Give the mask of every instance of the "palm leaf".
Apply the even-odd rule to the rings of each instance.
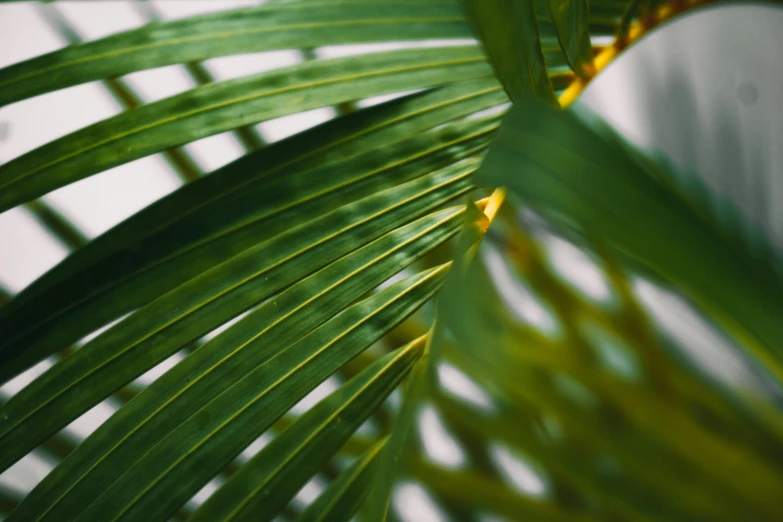
[[[348,520],[357,512],[370,490],[377,468],[377,457],[383,446],[383,442],[378,443],[365,454],[356,458],[355,462],[338,476],[336,480],[297,518],[298,522],[317,522],[329,520]]]
[[[1,321],[16,334],[9,333],[0,353],[5,360],[2,375],[6,379],[43,356],[70,344],[95,329],[176,287],[189,279],[296,224],[338,207],[347,198],[360,197],[448,164],[480,150],[496,124],[479,120],[456,124],[402,140],[404,133],[427,129],[467,112],[490,107],[502,98],[498,91],[470,83],[456,91],[438,92],[399,103],[351,118],[354,123],[343,125],[346,135],[334,134],[334,123],[240,160],[161,201],[104,236],[63,263],[17,299],[18,309],[10,305]],[[357,154],[367,142],[379,147],[390,143],[389,155]],[[397,124],[397,109],[410,118]],[[305,146],[315,149],[309,154],[298,155]],[[280,179],[274,175],[282,171],[288,174]],[[87,284],[91,290],[81,291]]]
[[[423,352],[425,339],[421,338],[400,349],[381,358],[320,403],[306,414],[281,437],[277,438],[252,459],[195,513],[194,520],[272,520],[275,514],[328,459],[385,398],[411,369]]]
[[[476,29],[495,70],[511,99],[517,101],[526,94],[532,94],[554,102],[554,95],[541,45],[539,31],[532,0],[505,0],[497,2],[486,2],[479,0],[465,0],[467,8],[475,22]]]
[[[593,56],[589,31],[589,6],[587,1],[575,0],[549,0],[548,7],[557,32],[559,41],[563,49],[569,65],[576,73],[583,77],[589,77]]]
[[[244,318],[220,336],[204,345],[169,373],[148,388],[80,447],[75,454],[30,495],[30,503],[21,508],[41,509],[45,499],[55,498],[72,489],[75,483],[80,484],[78,491],[89,491],[97,483],[105,483],[108,474],[116,474],[123,467],[116,463],[132,458],[141,441],[153,442],[199,410],[205,399],[227,389],[237,376],[263,364],[294,341],[298,335],[315,327],[420,255],[424,251],[442,241],[457,230],[459,211],[439,212],[388,234],[294,285]],[[132,445],[127,435],[130,426],[134,426]],[[23,516],[33,517],[32,511]]]
[[[89,520],[98,514],[112,518],[148,516],[163,518],[171,514],[206,483],[223,465],[251,442],[280,415],[293,405],[321,381],[428,300],[442,283],[446,270],[441,267],[396,284],[357,304],[304,337],[288,349],[208,403],[203,410],[174,430],[133,465],[99,497],[85,509],[79,511],[79,518]]]
[[[437,49],[406,50],[303,63],[289,68],[204,86],[118,115],[59,139],[0,166],[0,211],[96,173],[171,147],[246,125],[302,111],[406,89],[427,87],[451,81],[488,76],[489,70],[479,50],[474,46]]]
[[[232,10],[180,20],[156,23],[88,43],[72,46],[10,66],[0,71],[0,106],[50,91],[96,80],[118,76],[141,70],[235,54],[285,49],[342,44],[447,38],[470,38],[470,30],[457,4],[447,2],[410,2],[398,1],[373,3],[359,2],[336,2],[303,4],[299,2],[273,2],[256,7]]]
[[[476,167],[470,164],[456,166],[378,193],[345,206],[263,243],[220,265],[163,296],[99,336],[41,377],[4,407],[0,429],[3,445],[3,469],[25,454],[29,449],[112,392],[197,338],[308,274],[313,270],[355,249],[366,241],[405,222],[410,218],[464,193],[471,188],[467,177]],[[27,418],[34,429],[26,430],[19,427]]]

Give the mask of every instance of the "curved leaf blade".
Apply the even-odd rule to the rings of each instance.
[[[187,220],[138,245],[139,250],[130,260],[123,251],[105,264],[107,273],[116,272],[110,262],[117,262],[124,278],[105,287],[99,286],[79,301],[69,301],[68,297],[81,288],[91,288],[91,273],[95,273],[95,283],[100,282],[101,266],[83,272],[80,277],[69,282],[70,292],[59,291],[59,301],[48,302],[54,313],[42,313],[36,318],[34,305],[44,298],[34,300],[25,309],[29,314],[26,319],[19,313],[11,314],[3,320],[6,339],[0,346],[0,358],[4,363],[0,374],[5,378],[27,367],[49,353],[71,343],[135,305],[139,305],[268,239],[307,220],[329,212],[352,199],[366,196],[450,164],[484,149],[497,123],[481,121],[469,121],[455,124],[409,138],[389,147],[381,154],[369,152],[352,160],[258,184],[200,211]],[[143,269],[138,271],[131,259],[139,262]],[[136,277],[127,277],[128,272]]]
[[[456,208],[431,214],[387,234],[297,283],[275,297],[204,345],[152,384],[117,413],[76,449],[72,456],[49,475],[28,497],[16,516],[28,520],[38,519],[45,511],[56,509],[57,513],[76,512],[92,499],[94,491],[113,481],[139,454],[141,449],[149,448],[195,413],[215,395],[223,392],[235,381],[275,356],[297,339],[319,325],[426,252],[437,246],[458,231],[462,209]]]
[[[516,102],[526,95],[532,94],[551,103],[555,102],[553,87],[549,78],[540,39],[539,26],[534,12],[532,0],[463,0],[473,22],[475,28],[493,67],[510,98]]]
[[[3,408],[0,417],[0,469],[4,469],[49,435],[117,389],[189,343],[322,266],[414,218],[470,190],[470,176],[477,166],[474,160],[433,173],[346,205],[275,237],[208,271],[186,284],[163,296],[100,335],[52,368],[11,399]]]
[[[231,388],[211,401],[196,415],[190,418],[142,456],[81,513],[76,520],[92,520],[97,516],[105,520],[164,520],[197,491],[228,461],[234,457],[289,408],[343,364],[354,357],[430,299],[443,283],[449,265],[444,265],[396,283],[349,308],[234,384]]]
[[[272,2],[259,6],[152,24],[80,45],[75,45],[0,69],[0,106],[44,93],[83,83],[122,75],[141,70],[235,54],[307,47],[314,48],[328,45],[433,39],[471,38],[470,29],[456,2],[391,2],[378,3],[335,3],[302,5],[296,2]]]
[[[427,336],[428,340],[424,356],[417,364],[407,381],[403,400],[395,420],[395,425],[379,458],[379,468],[378,477],[363,508],[363,519],[385,522],[389,515],[394,486],[399,474],[404,471],[406,452],[410,447],[410,442],[417,415],[428,396],[432,395],[436,368],[441,359],[441,348],[445,334],[444,313],[448,312],[448,306],[444,306],[444,300],[453,306],[457,306],[462,297],[456,289],[463,287],[464,273],[484,235],[495,211],[491,210],[486,215],[487,207],[491,204],[496,207],[501,203],[505,193],[497,190],[488,200],[483,211],[470,201],[466,206],[461,234],[454,250],[454,266],[452,274],[439,295],[434,322],[429,328]]]
[[[557,222],[586,233],[600,234],[655,276],[671,282],[738,338],[779,380],[783,378],[783,324],[779,319],[783,311],[783,284],[765,260],[754,256],[696,200],[679,190],[670,175],[607,129],[581,122],[572,112],[556,111],[530,100],[515,107],[504,122],[492,149],[477,176],[483,183],[507,185],[528,202]]]
[[[364,109],[322,124],[248,155],[182,188],[154,203],[94,240],[83,249],[67,257],[62,263],[26,288],[0,313],[0,317],[22,306],[36,296],[50,292],[31,306],[33,315],[41,315],[47,304],[58,298],[51,289],[81,272],[89,272],[94,286],[103,286],[107,280],[121,277],[117,272],[125,267],[109,257],[123,251],[125,256],[133,255],[131,266],[147,266],[148,262],[133,253],[151,248],[142,242],[192,215],[222,199],[246,189],[273,176],[290,175],[346,160],[370,149],[377,149],[445,123],[506,102],[499,86],[492,78],[458,82],[426,92],[410,95]],[[236,207],[232,205],[216,214],[220,217]],[[70,293],[59,285],[57,293]],[[195,239],[204,239],[205,235],[194,235]],[[111,276],[103,274],[102,270],[110,271]],[[83,289],[84,280],[77,285]],[[167,257],[172,253],[160,254]]]
[[[297,519],[297,522],[323,522],[333,520],[350,520],[353,515],[357,513],[362,503],[369,493],[378,468],[378,456],[383,447],[385,441],[380,441],[365,454],[357,458],[351,466],[339,475],[331,485],[314,501],[307,507]]]
[[[307,62],[295,66],[238,79],[207,85],[125,112],[82,129],[25,154],[0,166],[0,212],[96,173],[163,150],[235,128],[302,111],[392,92],[427,87],[462,80],[489,76],[491,72],[477,46],[413,49]]]
[[[571,69],[581,77],[590,77],[594,70],[592,66],[593,56],[589,28],[590,9],[587,0],[548,0],[547,5],[557,33],[558,39]]]
[[[243,466],[238,472],[194,513],[193,521],[217,520],[232,521],[248,520],[271,521],[296,493],[329,459],[372,412],[396,387],[409,372],[422,354],[427,337],[422,337],[381,358],[320,402]]]

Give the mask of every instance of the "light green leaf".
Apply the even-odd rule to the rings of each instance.
[[[137,455],[117,480],[104,488],[89,506],[78,512],[77,520],[165,520],[228,462],[286,411],[337,369],[371,344],[426,302],[441,285],[448,270],[447,264],[401,281],[354,305],[307,335],[244,377],[235,381],[229,389],[213,398],[195,415],[189,418],[143,454]]]
[[[498,77],[512,100],[516,102],[526,95],[533,94],[551,103],[555,102],[554,92],[549,78],[540,40],[540,35],[532,0],[463,0],[479,37]]]
[[[494,395],[503,415],[494,411],[479,421],[471,410],[462,425],[472,422],[490,439],[520,445],[525,453],[543,461],[547,473],[556,483],[578,481],[618,511],[646,513],[645,520],[734,519],[752,511],[757,519],[768,518],[759,514],[769,509],[781,482],[777,472],[751,451],[779,447],[749,416],[735,413],[727,423],[715,421],[723,416],[702,402],[704,395],[684,394],[681,388],[662,393],[647,380],[644,385],[632,384],[600,367],[576,329],[564,333],[556,339],[547,339],[531,328],[519,328],[502,303],[486,267],[474,262],[469,276],[452,300],[460,298],[459,315],[450,316],[449,327],[457,344],[449,353],[460,366]],[[497,242],[522,253],[517,262],[527,283],[532,285],[548,277],[537,263],[534,242],[520,244],[507,236]],[[560,290],[539,293],[542,303],[551,307],[566,329],[572,324],[565,309],[579,310],[579,317],[592,309],[581,307]],[[553,445],[528,428],[541,414],[556,420],[557,432],[566,434],[561,444]],[[598,479],[595,475],[595,458],[612,453],[626,472]],[[734,491],[744,490],[748,500],[732,505],[716,504],[711,492],[726,487]],[[599,411],[615,411],[624,422],[607,424],[599,433],[591,428]],[[583,404],[554,384],[567,376],[573,391],[590,400]],[[681,382],[683,369],[664,359],[666,373]],[[690,412],[709,410],[714,421],[706,426]],[[520,404],[532,404],[541,413],[531,416],[520,411]],[[732,407],[723,394],[712,396],[723,409]],[[615,328],[622,324],[613,310],[606,313]],[[636,354],[661,347],[639,343]],[[729,438],[716,425],[734,426]],[[691,387],[697,377],[689,370],[686,381]],[[677,498],[676,504],[655,500]],[[448,301],[445,287],[439,299]],[[636,333],[640,327],[634,323],[628,327]],[[511,217],[519,211],[506,207]],[[737,487],[737,477],[742,476],[741,487]]]
[[[411,49],[325,60],[309,61],[295,66],[201,87],[119,114],[49,143],[0,166],[0,212],[96,173],[166,149],[239,127],[302,111],[396,91],[428,87],[449,82],[489,76],[491,71],[477,45],[443,48]]]
[[[591,73],[593,56],[589,28],[590,9],[587,0],[548,0],[548,8],[556,29],[557,35],[569,65],[574,72],[583,77],[589,77]]]
[[[341,44],[433,39],[470,38],[470,29],[456,2],[410,2],[388,1],[379,3],[347,2],[313,3],[305,6],[297,2],[270,2],[265,5],[152,24],[80,45],[75,45],[0,69],[0,106],[47,92],[83,83],[127,74],[135,71],[235,54]]]
[[[544,522],[597,522],[601,519],[584,511],[576,511],[568,510],[549,500],[534,498],[517,492],[504,482],[469,470],[452,470],[441,468],[423,460],[416,460],[414,464],[414,473],[435,492],[465,508],[482,509],[488,510],[510,520],[519,520],[521,514],[527,515],[529,519]]]
[[[419,338],[406,346],[381,358],[311,409],[296,423],[280,435],[249,461],[222,487],[194,513],[193,521],[222,520],[226,522],[244,520],[271,521],[296,493],[328,460],[409,372],[422,353],[426,338]]]

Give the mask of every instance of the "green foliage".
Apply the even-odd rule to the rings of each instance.
[[[549,10],[557,31],[558,39],[565,53],[569,66],[578,74],[583,77],[590,76],[589,67],[592,63],[592,49],[589,31],[589,6],[587,0],[550,0],[548,4]]]
[[[783,378],[783,324],[778,320],[783,312],[780,281],[773,268],[753,258],[754,254],[743,248],[741,241],[721,227],[704,203],[680,191],[673,181],[660,167],[629,149],[607,129],[593,130],[569,112],[553,110],[532,99],[516,105],[508,115],[496,140],[477,177],[477,182],[490,185],[507,185],[535,208],[560,224],[577,226],[583,233],[599,232],[602,238],[658,276],[671,283],[721,321],[728,321],[727,328],[748,339],[748,347],[778,378]],[[592,189],[598,183],[600,191]]]
[[[471,34],[469,25],[454,2],[419,2],[389,1],[385,2],[360,2],[347,5],[343,2],[272,2],[255,7],[225,11],[176,21],[150,24],[139,29],[63,49],[8,67],[0,83],[0,106],[50,91],[92,81],[152,68],[242,53],[354,43],[362,43],[444,38],[469,38]]]
[[[687,184],[599,123],[564,108],[627,42],[688,5],[612,0],[273,0],[259,6],[173,21],[156,21],[135,30],[84,43],[48,5],[55,25],[73,45],[0,70],[0,106],[100,79],[129,109],[0,165],[0,212],[24,203],[73,253],[17,296],[0,295],[0,383],[49,358],[57,363],[0,406],[0,470],[7,470],[31,451],[57,458],[59,464],[24,499],[0,489],[0,512],[8,521],[79,520],[298,520],[303,521],[396,520],[392,497],[401,479],[423,485],[449,520],[472,522],[487,514],[510,520],[619,521],[778,520],[783,486],[783,416],[765,388],[737,389],[684,358],[682,347],[656,329],[635,285],[640,281],[668,290],[704,321],[744,364],[777,387],[783,378],[780,257],[728,202],[718,213],[715,195],[701,183]],[[150,154],[163,153],[188,181],[199,171],[178,146],[226,131],[237,131],[247,155],[182,187],[88,243],[77,228],[35,197]],[[216,83],[198,60],[249,52],[390,41],[427,42],[427,46],[304,63]],[[609,303],[587,297],[557,274],[544,252],[553,235],[569,239],[593,261],[609,290]],[[117,75],[185,62],[199,87],[144,105]],[[268,146],[252,136],[252,124],[331,105],[340,105],[340,117]],[[465,458],[453,468],[430,460],[417,435],[424,406],[438,415]],[[107,397],[124,406],[77,446],[60,430]],[[439,385],[438,374],[448,363],[485,396],[483,408],[459,399]],[[499,453],[519,456],[537,478],[540,491],[521,491],[510,482]],[[550,324],[542,327],[508,302],[509,291],[523,292]],[[177,352],[185,357],[146,388],[130,383]],[[314,477],[329,484],[303,511],[292,498]],[[295,406],[328,379],[337,389],[300,415]],[[361,110],[353,103],[376,95],[419,90]],[[220,487],[194,511],[188,501],[214,478]],[[269,442],[249,459],[239,455],[262,435]],[[602,48],[593,39],[618,34],[618,45]],[[748,249],[745,233],[765,248]]]
[[[530,94],[554,102],[554,93],[547,73],[545,60],[540,41],[540,35],[532,0],[505,0],[493,2],[478,0],[465,0],[467,10],[476,21],[478,34],[498,77],[503,84],[510,98],[515,102]]]
[[[205,86],[123,113],[66,136],[7,163],[0,167],[0,211],[91,175],[165,149],[239,127],[301,111],[406,89],[427,87],[455,80],[476,78],[489,75],[489,69],[476,46],[426,50],[405,50],[329,60],[306,62],[297,66]]]

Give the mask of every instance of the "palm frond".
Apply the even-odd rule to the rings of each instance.
[[[401,479],[423,486],[448,520],[474,522],[488,515],[510,520],[776,520],[783,475],[776,462],[783,453],[783,425],[778,407],[762,385],[751,393],[719,381],[683,357],[683,347],[659,334],[637,288],[639,282],[672,290],[708,322],[742,362],[777,386],[783,374],[779,256],[762,230],[750,228],[738,212],[715,212],[715,194],[708,186],[679,177],[590,118],[565,109],[610,62],[648,31],[695,5],[653,1],[505,0],[290,0],[171,21],[163,21],[153,6],[140,7],[152,24],[86,43],[50,5],[44,11],[71,46],[0,69],[0,106],[93,81],[101,81],[128,110],[48,143],[0,166],[0,212],[25,204],[75,252],[15,297],[0,294],[0,382],[7,382],[44,360],[53,365],[0,405],[0,469],[7,471],[32,451],[57,460],[57,465],[27,496],[0,490],[0,512],[8,521],[79,520],[397,520],[393,502]],[[90,242],[37,197],[119,165],[162,152],[190,182]],[[545,254],[555,234],[587,251],[607,285],[608,304],[582,295],[559,276]],[[201,61],[238,54],[299,48],[304,63],[217,83]],[[121,78],[128,73],[183,63],[199,87],[145,105]],[[180,146],[224,132],[235,132],[248,154],[204,176]],[[275,118],[337,105],[337,118],[269,146],[257,138],[252,126]],[[432,461],[419,440],[423,408],[442,420],[462,459],[458,465]],[[79,444],[61,430],[107,397],[118,397],[123,406]],[[446,390],[440,372],[446,364],[471,384],[482,400],[470,404]],[[319,60],[320,46],[391,43],[391,50]],[[146,387],[134,380],[179,352],[181,360]],[[294,498],[314,476],[326,480],[326,488],[306,506]],[[188,501],[215,478],[219,487],[200,507]],[[533,485],[515,483],[508,462],[525,469]],[[364,108],[357,101],[391,95],[391,100]],[[261,438],[266,445],[252,456],[247,449]],[[328,384],[334,388],[326,397],[315,389]],[[316,392],[316,404],[299,409]]]

